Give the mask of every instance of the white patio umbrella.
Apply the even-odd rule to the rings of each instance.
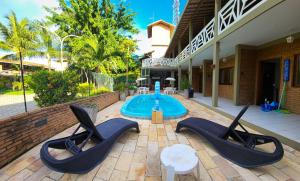
[[[166,77],[166,80],[171,81],[176,81],[176,79],[172,77],[168,77],[167,79]]]
[[[136,81],[136,83],[140,83],[139,82],[147,79],[142,77],[140,79],[139,77]]]
[[[140,78],[139,78],[135,81],[140,81],[145,80],[147,79],[142,77]]]

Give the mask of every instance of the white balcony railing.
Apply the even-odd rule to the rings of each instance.
[[[161,67],[174,67],[178,65],[178,59],[176,58],[148,58],[143,60],[142,61],[142,67],[144,68],[148,68],[160,66]]]
[[[207,43],[212,39],[213,39],[214,35],[214,19],[212,19],[197,35],[192,41],[192,49],[191,53],[193,53],[201,47],[205,45]]]
[[[240,20],[242,18],[247,14],[266,1],[267,0],[230,0],[218,13],[218,33],[220,34],[236,22]]]
[[[225,6],[218,12],[218,33],[220,34],[233,24],[238,21],[267,0],[229,0]],[[182,61],[188,57],[189,55],[194,53],[200,48],[206,44],[211,40],[214,38],[214,27],[215,23],[213,18],[197,35],[192,41],[191,44],[191,52],[190,49],[190,45],[187,45],[183,51],[176,57],[178,63]]]

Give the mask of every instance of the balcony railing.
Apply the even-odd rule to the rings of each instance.
[[[236,22],[240,20],[242,18],[247,14],[266,1],[267,0],[230,0],[218,13],[218,22],[219,22],[218,26],[218,30],[219,34],[226,30],[228,28]]]
[[[226,30],[228,28],[235,23],[262,4],[263,3],[267,1],[268,0],[229,0],[225,6],[218,12],[218,34],[220,34]],[[191,52],[190,49],[190,45],[187,45],[185,49],[180,53],[178,55],[176,58],[178,63],[179,63],[185,59],[191,54],[195,53],[198,49],[202,47],[209,42],[214,38],[214,23],[215,25],[214,18],[197,34],[197,36],[192,40],[191,45]]]
[[[178,65],[178,59],[176,58],[148,58],[143,60],[142,61],[142,67],[144,68],[148,68],[160,66],[161,67],[174,67]]]
[[[213,39],[214,35],[214,19],[212,19],[198,34],[192,41],[192,53],[193,53],[198,49],[203,46],[207,43],[212,39]]]

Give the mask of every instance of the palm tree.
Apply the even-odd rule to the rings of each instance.
[[[19,59],[20,61],[21,80],[22,82],[24,101],[25,111],[27,112],[26,98],[25,94],[24,77],[23,64],[22,57],[29,51],[35,48],[36,48],[36,35],[27,19],[23,19],[19,21],[17,19],[16,14],[12,11],[9,15],[5,17],[8,21],[8,25],[6,27],[4,24],[0,23],[0,36],[2,36],[3,40],[0,40],[0,49],[1,49],[14,52]]]
[[[48,30],[45,23],[41,22],[37,22],[36,27],[38,32],[39,38],[39,47],[40,51],[36,51],[32,54],[37,55],[43,55],[47,57],[48,65],[48,69],[51,70],[51,57],[56,56],[54,57],[58,57],[59,52],[55,47],[53,43],[53,35]]]
[[[72,51],[73,63],[83,70],[84,73],[88,82],[88,71],[99,69],[99,67],[110,64],[111,65],[112,65],[116,64],[116,60],[112,58],[114,56],[115,52],[115,48],[109,44],[113,42],[113,40],[110,42],[105,44],[108,46],[101,46],[106,43],[101,42],[95,35],[90,35],[92,36],[87,36],[78,38],[72,42],[71,47],[72,45]]]

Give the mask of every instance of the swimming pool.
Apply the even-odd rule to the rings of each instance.
[[[131,99],[125,102],[121,109],[121,113],[125,116],[137,118],[151,119],[152,109],[154,107],[155,103],[155,99],[153,94],[147,94],[145,95],[137,95],[135,96]],[[162,111],[163,111],[163,115],[164,119],[169,119],[178,118],[183,116],[187,114],[187,110],[179,101],[174,98],[170,96],[161,94],[159,97],[159,106]]]

